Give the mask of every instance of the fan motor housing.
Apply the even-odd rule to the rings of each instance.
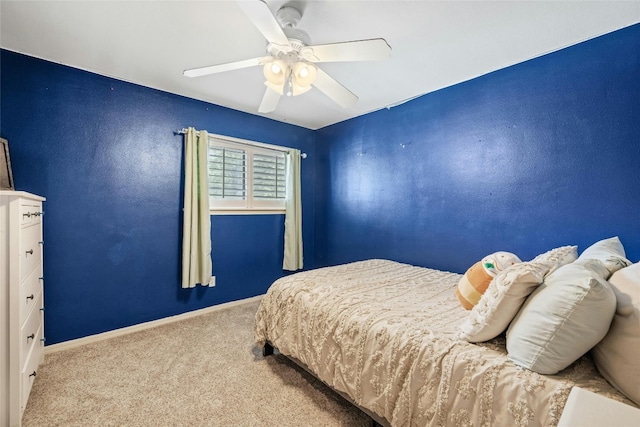
[[[300,52],[302,48],[311,44],[311,40],[308,34],[304,31],[296,27],[302,16],[301,12],[297,8],[290,6],[282,6],[277,13],[277,18],[284,33],[293,49],[296,53]],[[289,52],[288,48],[283,49],[282,46],[271,44],[267,45],[267,52],[273,56],[278,57]]]
[[[282,28],[285,34],[294,48],[297,51],[303,47],[307,46],[311,44],[311,40],[308,34],[304,31],[300,29],[296,28]],[[298,49],[297,45],[301,45]]]
[[[293,50],[298,55],[302,49],[307,46],[311,44],[310,39],[306,32],[302,30],[293,28],[284,28],[283,30]],[[267,50],[268,54],[275,57],[279,57],[284,54],[290,53],[288,48],[282,49],[284,47],[270,43],[267,46]]]

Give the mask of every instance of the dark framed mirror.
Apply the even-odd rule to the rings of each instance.
[[[10,160],[8,142],[6,139],[0,138],[0,189],[10,190],[14,190],[14,185]]]

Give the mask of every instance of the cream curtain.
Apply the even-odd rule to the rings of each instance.
[[[182,268],[182,288],[194,288],[198,283],[208,287],[212,274],[211,247],[209,201],[208,170],[208,135],[206,131],[197,132],[194,128],[189,128],[185,136],[185,175]]]
[[[300,174],[300,151],[292,148],[287,154],[287,188],[284,243],[284,253],[283,270],[294,271],[303,268],[302,216]]]

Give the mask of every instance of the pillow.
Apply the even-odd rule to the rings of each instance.
[[[510,266],[521,261],[517,256],[511,253],[500,251],[492,254],[484,258],[470,267],[462,277],[455,291],[456,295],[465,309],[471,310],[478,302],[495,276],[501,271]]]
[[[593,348],[592,353],[596,366],[602,375],[615,387],[640,406],[640,358],[638,354],[640,350],[640,262],[615,272],[609,282],[616,296],[617,303],[615,315],[608,332],[604,339]]]
[[[583,251],[583,253],[579,256],[577,261],[580,263],[590,259],[597,259],[603,262],[603,263],[609,271],[609,275],[603,279],[609,279],[610,275],[624,267],[632,264],[626,257],[625,251],[618,237],[617,236],[612,238],[602,240],[592,245]]]
[[[601,261],[592,259],[579,263],[575,262],[561,267],[547,277],[542,285],[531,294],[508,328],[507,335],[507,350],[509,359],[518,365],[542,374],[554,374],[568,366],[598,343],[607,333],[615,311],[616,297],[606,279],[609,271]]]
[[[460,326],[460,338],[469,342],[480,342],[489,340],[504,332],[530,293],[543,282],[545,276],[550,270],[574,261],[577,257],[577,246],[564,246],[547,252],[538,256],[531,261],[513,265],[497,275],[495,279],[490,283],[488,289]]]
[[[530,261],[533,262],[541,262],[548,266],[549,268],[545,275],[546,276],[552,273],[559,268],[574,261],[578,258],[577,250],[577,246],[563,246],[546,252],[539,255]]]

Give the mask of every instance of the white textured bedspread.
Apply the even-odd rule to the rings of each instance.
[[[256,342],[261,346],[267,340],[284,354],[298,359],[327,384],[349,395],[358,404],[385,418],[394,426],[553,426],[557,424],[571,387],[576,385],[621,401],[625,400],[597,372],[587,355],[556,376],[544,376],[515,366],[506,357],[504,335],[484,344],[470,344],[457,339],[457,328],[467,314],[453,294],[461,275],[382,260],[369,260],[293,274],[276,281],[267,292],[256,315]]]

